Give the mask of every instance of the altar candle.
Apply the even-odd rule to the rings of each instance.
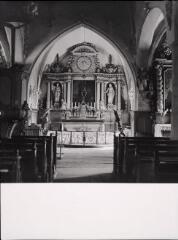
[[[95,107],[95,101],[94,103],[94,109]]]

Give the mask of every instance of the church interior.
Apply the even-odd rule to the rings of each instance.
[[[178,29],[178,1],[163,1],[22,1],[0,1],[0,176],[1,182],[126,182],[150,183],[165,182],[178,182]]]

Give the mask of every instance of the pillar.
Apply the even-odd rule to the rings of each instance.
[[[96,100],[96,108],[99,109],[100,95],[100,82],[96,82],[96,93],[97,91]]]
[[[22,88],[21,93],[21,106],[26,99],[27,101],[27,80],[24,76],[22,79],[22,85],[21,90]]]
[[[16,40],[15,37],[16,31],[14,27],[12,28],[11,29],[11,65],[12,67],[15,63],[15,44]]]
[[[64,82],[63,89],[64,93],[63,94],[64,101],[66,102],[67,98],[66,100],[66,82]]]
[[[172,107],[171,124],[171,138],[177,140],[178,140],[178,66],[177,68],[178,64],[178,2],[176,1],[174,2],[173,0],[174,4],[173,11],[174,11],[172,29],[172,35],[174,39],[172,46],[173,62],[173,69],[172,88]]]
[[[50,83],[48,80],[47,87],[47,109],[48,109],[51,107],[50,104],[51,106],[50,101],[50,97],[51,99],[50,94]]]
[[[117,109],[120,113],[121,109],[121,84],[120,80],[117,80]]]
[[[71,95],[71,83],[69,80],[67,83],[67,108],[70,109],[70,105]]]
[[[104,102],[104,84],[105,83],[101,82],[101,101]]]
[[[163,106],[164,98],[164,88],[163,84],[162,71],[162,67],[161,63],[157,63],[155,67],[156,68],[156,72],[157,88],[157,111],[161,113],[164,111],[164,104]]]

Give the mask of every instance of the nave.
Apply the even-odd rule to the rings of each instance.
[[[78,1],[70,2],[35,2],[13,3],[3,0],[0,5],[0,162],[1,182],[61,182],[65,181],[114,182],[177,182],[176,172],[178,155],[177,151],[178,131],[178,73],[177,69],[178,61],[178,44],[177,19],[178,5],[176,1],[118,1],[111,3],[107,1],[103,4],[88,1],[82,4]],[[64,146],[61,160],[55,155],[60,146]],[[84,148],[85,145],[97,146],[97,148]],[[112,144],[113,150],[108,149],[108,144]],[[81,148],[71,148],[78,144]],[[122,138],[117,137],[122,132]],[[49,136],[52,131],[54,136]]]

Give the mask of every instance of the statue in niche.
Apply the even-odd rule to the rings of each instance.
[[[108,97],[108,105],[112,105],[113,103],[114,98],[115,94],[115,91],[112,84],[110,82],[109,85],[106,91],[106,93]]]
[[[53,91],[54,95],[54,106],[59,106],[61,95],[61,88],[60,83],[54,83],[55,88],[54,89],[54,93]]]

